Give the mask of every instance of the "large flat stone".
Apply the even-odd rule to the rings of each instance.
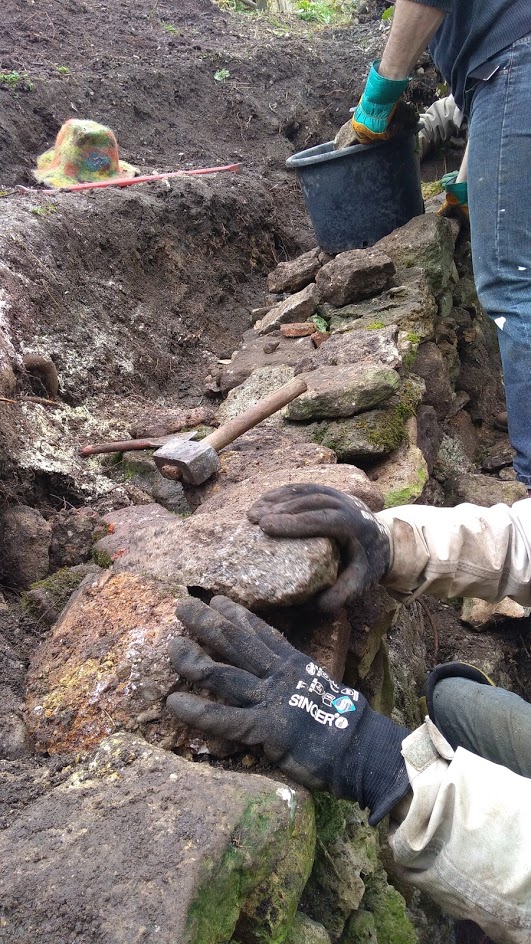
[[[305,791],[268,778],[225,771],[191,763],[129,735],[118,734],[103,741],[95,755],[76,768],[68,780],[29,805],[0,837],[0,895],[2,902],[2,931],[7,941],[37,944],[63,944],[67,941],[92,941],[96,944],[128,944],[147,940],[164,944],[227,944],[240,921],[245,921],[246,941],[255,944],[268,940],[284,940],[312,865],[315,837],[313,802]]]
[[[333,583],[337,575],[338,555],[332,542],[319,538],[304,541],[272,539],[247,520],[246,512],[260,492],[246,490],[244,500],[239,503],[235,497],[236,488],[228,497],[222,494],[214,516],[210,500],[201,507],[201,511],[184,521],[171,515],[163,519],[157,511],[158,506],[137,506],[110,513],[106,519],[114,530],[97,543],[97,552],[109,555],[114,561],[114,570],[144,573],[190,587],[201,587],[210,592],[224,594],[251,608],[263,608],[276,605],[285,606],[303,602]],[[303,477],[298,470],[291,470],[291,480],[296,481]],[[275,484],[283,484],[284,475],[274,476]]]
[[[398,373],[391,368],[381,367],[368,360],[358,365],[346,364],[335,366],[327,366],[301,375],[307,382],[307,390],[286,407],[287,416],[290,420],[303,421],[326,418],[347,417],[368,410],[389,398],[398,386],[400,381]]]
[[[318,350],[306,353],[295,366],[295,374],[318,369],[325,366],[337,366],[347,364],[357,364],[365,360],[370,360],[383,366],[394,368],[401,366],[402,360],[396,345],[398,330],[395,324],[384,328],[373,330],[359,330],[354,334],[350,332],[332,335]]]
[[[398,326],[398,348],[401,353],[410,350],[412,344],[417,345],[423,340],[433,337],[437,305],[424,271],[419,268],[405,269],[398,270],[395,280],[396,285],[376,298],[338,309],[332,314],[330,326],[331,333],[367,330],[375,332],[393,325]]]
[[[334,582],[337,576],[338,554],[334,543],[325,539],[288,540],[270,538],[248,520],[247,511],[259,496],[273,488],[300,482],[323,484],[361,498],[373,510],[379,510],[383,504],[380,492],[359,469],[352,466],[321,465],[316,467],[292,468],[262,473],[209,497],[195,514],[184,521],[154,505],[128,507],[108,514],[106,520],[113,531],[97,541],[96,552],[113,564],[113,570],[145,574],[188,587],[200,587],[212,593],[222,593],[251,608],[259,609],[305,602]]]

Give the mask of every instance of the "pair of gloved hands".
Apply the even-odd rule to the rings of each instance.
[[[340,129],[335,141],[336,148],[347,147],[355,143],[370,144],[386,141],[403,131],[415,128],[419,119],[418,111],[413,104],[403,101],[401,97],[410,80],[410,76],[399,80],[392,80],[380,75],[378,70],[379,60],[375,60],[371,67],[362,96],[351,120]],[[456,218],[463,223],[469,224],[469,217],[466,181],[456,182],[457,172],[452,172],[444,175],[440,182],[445,192],[445,200],[439,211],[439,215]]]
[[[290,645],[280,633],[239,605],[222,596],[214,597],[209,606],[192,597],[178,605],[177,615],[192,637],[176,637],[170,644],[171,661],[180,676],[223,699],[224,705],[188,692],[176,692],[168,697],[168,707],[178,720],[209,734],[263,747],[266,757],[297,781],[312,789],[327,789],[338,796],[354,799],[370,810],[370,824],[377,824],[409,790],[409,781],[399,747],[408,730],[372,710],[362,694],[331,679],[327,672]],[[248,517],[270,535],[293,538],[322,536],[336,539],[341,547],[344,567],[336,584],[320,596],[318,605],[327,612],[336,609],[350,597],[361,593],[384,576],[390,564],[390,537],[364,503],[330,488],[308,485],[293,485],[274,490],[255,502]],[[223,661],[216,662],[204,649]]]

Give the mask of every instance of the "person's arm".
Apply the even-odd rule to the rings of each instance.
[[[429,5],[414,0],[396,0],[390,33],[378,68],[379,74],[385,78],[395,80],[403,79],[407,77],[439,28],[448,10],[452,9],[452,3],[443,1]]]
[[[527,944],[531,939],[531,781],[459,747],[454,753],[437,729],[428,721],[403,741],[402,750],[412,789],[404,804],[403,822],[391,826],[390,844],[397,870],[404,880],[425,892],[447,912],[459,918],[473,920],[496,942],[508,944]]]
[[[418,505],[405,505],[373,514],[361,500],[324,486],[294,483],[271,491],[260,497],[248,511],[248,517],[266,533],[277,538],[325,537],[337,541],[341,552],[342,570],[335,584],[315,599],[315,605],[326,611],[336,611],[348,600],[364,594],[368,588],[380,582],[389,588],[397,597],[407,600],[426,592],[441,597],[471,596],[494,602],[509,596],[524,606],[531,606],[531,498],[517,502],[511,507],[500,504],[488,508],[466,503],[449,509]]]
[[[361,99],[351,120],[351,126],[356,141],[367,144],[385,140],[416,124],[416,111],[400,101],[410,79],[409,73],[437,31],[445,16],[447,9],[452,9],[452,0],[436,0],[436,4],[406,0],[397,0],[389,36],[381,60],[377,60],[372,64]]]
[[[437,508],[419,505],[407,505],[380,512],[375,517],[388,529],[391,545],[391,563],[382,583],[403,599],[410,599],[424,592],[441,597],[471,596],[494,602],[509,596],[524,606],[531,606],[531,499],[516,502],[512,507],[500,504],[487,508],[466,503],[452,508]]]

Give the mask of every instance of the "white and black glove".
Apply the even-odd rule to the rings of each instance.
[[[170,641],[171,660],[179,675],[224,699],[227,704],[215,703],[192,693],[173,693],[167,700],[168,708],[178,720],[211,735],[224,737],[250,746],[261,745],[267,758],[295,780],[312,789],[326,789],[337,796],[357,801],[362,808],[369,807],[371,825],[376,825],[407,792],[410,786],[401,752],[401,742],[410,732],[388,718],[373,711],[360,693],[331,679],[325,671],[289,644],[281,634],[241,606],[222,596],[212,598],[210,607],[193,597],[178,605],[176,615],[195,639],[180,637]],[[223,662],[215,662],[202,647],[217,655]]]

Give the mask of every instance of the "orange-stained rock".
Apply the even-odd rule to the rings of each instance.
[[[26,703],[26,722],[35,739],[37,750],[53,753],[91,749],[115,730],[139,731],[150,742],[170,746],[179,733],[165,708],[165,698],[176,679],[167,654],[167,639],[180,633],[181,627],[174,615],[176,601],[182,594],[176,586],[170,587],[154,579],[131,573],[113,573],[106,571],[86,578],[65,609],[49,635],[34,653],[29,667]]]
[[[310,336],[311,340],[316,348],[318,348],[322,345],[324,341],[328,340],[331,337],[330,332],[325,332],[315,331]]]
[[[280,331],[283,337],[293,338],[309,336],[315,334],[315,325],[311,322],[297,322],[289,324],[280,324]]]

